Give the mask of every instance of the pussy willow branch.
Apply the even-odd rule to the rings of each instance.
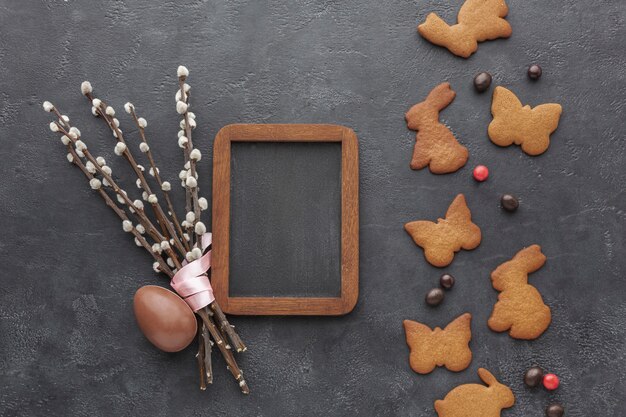
[[[130,106],[130,113],[138,129],[142,141],[147,147],[146,155],[155,177],[165,199],[168,209],[168,213],[170,216],[178,233],[186,252],[190,251],[189,242],[185,237],[179,221],[174,209],[168,190],[166,190],[163,184],[163,181],[158,168],[156,164],[145,134],[145,128],[140,123],[134,107],[133,105]]]
[[[141,233],[134,227],[131,232],[136,239],[140,242],[142,247],[147,250],[159,265],[160,270],[172,278],[174,274],[165,261],[158,253],[152,250],[152,247]],[[96,190],[103,199],[106,205],[115,212],[122,221],[130,221],[130,220],[125,211],[114,202],[102,186]],[[65,146],[72,157],[72,164],[76,165],[90,181],[96,178],[86,167],[79,156],[70,143]],[[70,128],[69,122],[65,122],[55,108],[55,112],[59,118],[59,122],[63,124],[61,132],[67,135],[68,131],[64,128]]]
[[[121,130],[113,121],[113,116],[109,116],[106,112],[107,104],[100,99],[100,106],[93,106],[102,119],[104,120],[115,135],[117,141],[126,145],[122,154],[132,168],[140,182],[143,189],[148,195],[154,194],[151,189],[143,172],[139,167],[129,147],[125,140]],[[174,244],[183,257],[186,252],[172,225],[167,218],[158,201],[153,202],[148,199],[148,203],[152,206],[154,212],[161,229],[167,240],[170,238],[174,239]],[[85,95],[93,105],[94,96],[88,91]]]
[[[196,159],[191,157],[191,150],[194,149],[192,138],[192,127],[190,121],[189,111],[190,105],[190,88],[187,88],[186,81],[188,74],[186,68],[182,70],[179,67],[179,85],[180,99],[186,106],[183,116],[185,136],[187,137],[187,142],[184,146],[185,161],[189,162],[191,176],[195,178],[197,177]],[[228,335],[230,342],[237,352],[242,352],[248,349],[235,331],[233,326],[229,323],[225,315],[217,303],[212,303],[211,308],[219,325],[219,329],[224,333]],[[201,219],[201,209],[199,204],[198,189],[198,184],[194,187],[185,186],[186,192],[191,193],[191,201],[193,205],[194,220],[193,224],[195,233],[195,224]],[[196,233],[196,241],[200,247],[201,240],[201,236]]]
[[[147,233],[157,242],[163,242],[165,239],[156,228],[140,207],[136,206],[134,202],[130,200],[127,194],[116,182],[109,174],[102,169],[87,147],[81,150],[87,160],[91,162],[96,170],[107,182],[116,194],[130,207],[134,210],[140,223],[145,228]],[[79,138],[71,134],[70,131],[65,129],[64,125],[69,126],[69,123],[60,124],[58,121],[56,123],[59,129],[66,136],[70,139],[71,143],[75,146]],[[55,107],[55,112],[58,113],[58,112]],[[63,117],[59,114],[56,114],[60,117]]]

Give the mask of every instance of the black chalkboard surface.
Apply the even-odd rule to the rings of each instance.
[[[229,296],[237,297],[270,296],[293,297],[339,297],[341,292],[341,142],[234,142],[231,148],[231,199]]]

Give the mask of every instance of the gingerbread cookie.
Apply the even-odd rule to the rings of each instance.
[[[452,390],[445,396],[444,400],[439,400],[435,401],[434,406],[439,417],[500,417],[502,409],[509,408],[513,406],[515,402],[515,398],[510,388],[498,382],[490,372],[483,368],[479,368],[478,373],[479,377],[488,387],[478,384],[464,384],[457,387]]]
[[[508,8],[504,0],[466,0],[459,12],[457,18],[458,23],[450,26],[435,13],[431,13],[427,16],[426,21],[418,26],[418,31],[420,35],[432,43],[446,48],[455,55],[467,58],[478,49],[478,42],[500,38],[508,38],[512,32],[511,26],[504,18],[508,13]]]
[[[551,321],[551,309],[543,303],[543,299],[536,288],[528,284],[528,274],[536,271],[543,266],[547,257],[542,253],[539,245],[533,245],[519,251],[511,260],[504,263],[491,273],[492,287],[501,292],[488,321],[489,328],[497,332],[509,331],[509,335],[516,339],[530,340],[538,338],[548,327]]]
[[[488,127],[488,134],[491,141],[497,145],[505,147],[514,143],[521,146],[523,151],[528,154],[534,156],[541,154],[548,149],[550,142],[550,134],[557,129],[562,109],[560,105],[551,103],[539,105],[531,109],[529,105],[523,106],[518,98],[510,91],[503,87],[498,86],[494,90],[491,109],[493,119]]]
[[[405,229],[413,239],[416,244],[424,249],[424,254],[427,261],[435,267],[444,267],[450,264],[454,258],[454,254],[462,249],[469,250],[475,249],[481,243],[481,232],[479,227],[471,221],[471,213],[467,205],[463,194],[458,194],[446,212],[445,219],[438,218],[437,223],[429,221],[414,221],[405,224]]]
[[[453,172],[464,166],[468,158],[468,150],[457,141],[451,131],[444,125],[439,122],[439,112],[448,106],[453,100],[456,94],[450,87],[450,83],[446,82],[437,86],[430,92],[425,100],[411,107],[405,115],[408,128],[417,132],[413,155],[410,166],[414,170],[421,169],[428,166],[432,173],[441,174]]]
[[[409,360],[411,368],[416,372],[422,374],[428,374],[437,366],[445,366],[448,370],[456,372],[466,369],[472,360],[472,353],[469,347],[469,343],[471,339],[471,314],[465,313],[451,322],[443,330],[437,326],[431,330],[428,326],[421,323],[409,320],[403,320],[407,343],[410,349],[410,355]]]

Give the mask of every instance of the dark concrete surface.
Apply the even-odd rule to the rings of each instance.
[[[452,21],[462,1],[239,1],[1,1],[0,6],[0,175],[0,416],[435,416],[432,403],[460,383],[477,382],[476,369],[483,365],[513,389],[518,401],[503,417],[541,416],[549,400],[563,402],[567,416],[623,416],[626,412],[625,162],[626,60],[624,52],[626,5],[623,0],[583,1],[509,1],[513,37],[483,44],[469,60],[459,59],[419,38],[414,27],[432,10]],[[42,100],[52,100],[77,123],[90,147],[113,161],[112,138],[91,114],[78,86],[86,78],[119,112],[129,98],[148,120],[148,131],[163,173],[174,179],[182,162],[176,139],[178,119],[174,110],[175,72],[179,63],[190,67],[194,110],[198,116],[197,142],[206,152],[201,164],[203,194],[210,199],[212,139],[221,126],[235,122],[271,122],[338,123],[355,129],[360,141],[361,279],[359,303],[350,315],[340,318],[233,317],[250,350],[239,358],[253,393],[244,398],[216,354],[214,385],[206,392],[198,391],[193,348],[175,355],[157,352],[137,330],[131,310],[132,293],[141,285],[166,281],[152,272],[150,259],[122,231],[120,223],[67,162],[58,138],[47,129],[49,118],[41,109]],[[490,286],[489,272],[525,245],[540,243],[549,260],[531,279],[553,311],[553,324],[539,340],[525,343],[489,331],[485,324],[497,294]],[[482,69],[494,74],[495,84],[510,87],[524,103],[560,102],[565,112],[548,153],[531,159],[515,147],[500,149],[486,139],[491,94],[475,95],[470,82],[474,74]],[[460,253],[446,271],[456,275],[457,283],[439,308],[427,308],[422,298],[443,271],[430,267],[401,227],[406,221],[440,216],[458,192],[465,193],[476,223],[482,227],[484,241],[476,251]],[[415,134],[406,129],[402,114],[438,83],[448,80],[459,95],[441,116],[471,152],[467,167],[445,177],[408,169]],[[425,377],[409,370],[401,320],[410,318],[441,326],[466,310],[474,315],[472,349],[475,357],[469,369],[457,374],[440,369]],[[523,370],[536,363],[562,376],[558,392],[530,391],[522,385]],[[519,195],[523,203],[513,216],[498,208],[499,195],[506,192]],[[492,175],[486,183],[475,184],[470,171],[478,163],[488,164]],[[526,79],[526,67],[535,61],[543,67],[544,75],[537,83]],[[112,163],[116,173],[129,176],[118,159]],[[127,116],[121,115],[122,124],[132,134]]]

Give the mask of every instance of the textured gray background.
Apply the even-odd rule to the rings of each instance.
[[[483,44],[469,60],[459,59],[419,38],[414,27],[431,10],[453,20],[461,1],[315,1],[29,1],[0,1],[0,265],[0,415],[5,416],[206,416],[360,415],[435,416],[431,403],[459,383],[477,381],[476,368],[486,366],[515,391],[518,404],[504,416],[539,416],[550,399],[564,402],[568,416],[622,416],[626,411],[625,201],[626,63],[624,52],[626,5],[623,0],[509,1],[513,37]],[[218,128],[233,122],[325,122],[350,126],[359,136],[361,164],[361,295],[355,311],[343,318],[232,318],[251,349],[239,358],[253,393],[243,398],[216,355],[214,385],[205,392],[198,391],[192,348],[173,356],[156,351],[137,330],[131,310],[132,293],[141,285],[166,281],[151,272],[151,259],[124,236],[119,222],[86,185],[80,173],[68,165],[58,139],[47,130],[48,116],[40,110],[43,99],[52,100],[71,116],[93,149],[112,160],[112,138],[91,114],[78,86],[85,78],[94,82],[95,92],[120,110],[129,98],[149,121],[148,131],[163,172],[174,178],[181,164],[174,99],[176,66],[181,63],[190,67],[194,109],[198,117],[197,143],[208,152]],[[538,341],[524,343],[489,331],[485,323],[496,296],[489,283],[489,272],[526,244],[541,243],[549,261],[532,279],[553,311],[553,325]],[[533,159],[516,148],[499,149],[486,138],[491,94],[475,95],[470,78],[481,69],[494,73],[495,83],[510,87],[525,103],[560,102],[565,110],[548,152]],[[427,309],[422,298],[443,271],[430,267],[401,227],[406,221],[440,216],[456,193],[464,192],[485,239],[477,251],[460,253],[448,269],[459,281],[439,308]],[[459,95],[441,117],[471,151],[469,165],[453,175],[438,176],[408,169],[415,133],[407,131],[402,114],[435,85],[447,79]],[[440,369],[425,377],[409,370],[401,320],[407,318],[443,325],[465,310],[473,313],[473,362],[467,371],[455,374]],[[522,386],[522,372],[535,362],[557,373],[564,381],[557,393],[532,392]],[[502,212],[497,203],[502,192],[519,194],[523,205],[513,216]],[[479,162],[489,165],[492,175],[486,183],[475,184],[470,169]],[[210,198],[210,151],[201,163],[203,194]],[[541,64],[545,73],[538,83],[528,81],[524,72],[532,61]],[[117,174],[128,174],[116,160]],[[132,132],[124,114],[121,122]]]

